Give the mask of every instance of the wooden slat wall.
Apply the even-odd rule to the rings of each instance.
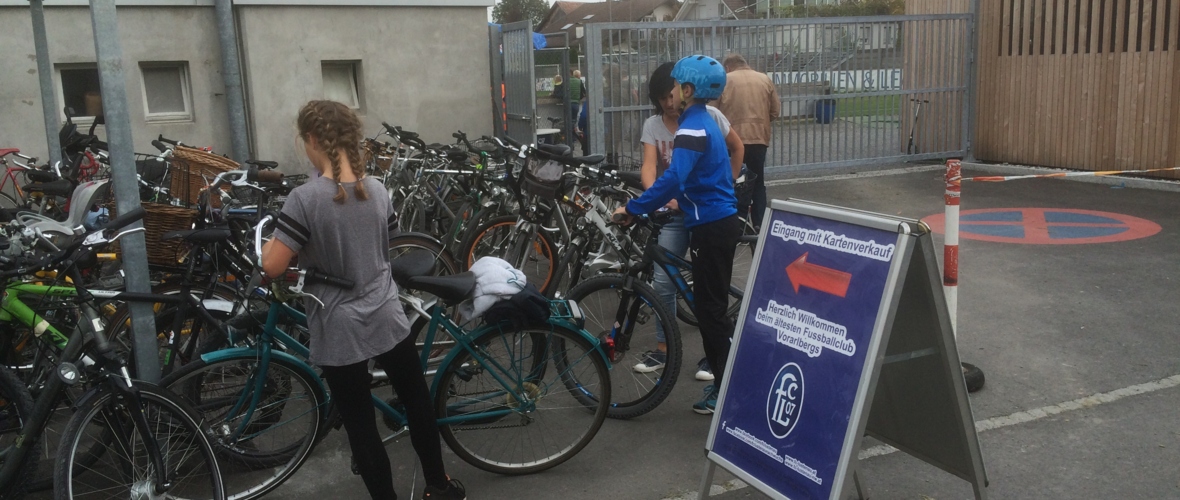
[[[975,154],[981,160],[1093,170],[1132,170],[1180,166],[1180,16],[1180,0],[983,0],[979,17],[978,93]],[[946,12],[946,0],[911,0],[913,13]],[[1160,176],[1180,178],[1174,171]]]

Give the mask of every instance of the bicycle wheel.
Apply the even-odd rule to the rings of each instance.
[[[451,255],[436,242],[418,235],[409,234],[396,237],[390,240],[389,256],[391,261],[410,252],[425,251],[435,256],[436,265],[433,276],[444,276],[456,274],[460,272],[457,265]],[[438,363],[454,343],[447,333],[441,329],[437,333],[429,362]],[[423,343],[419,334],[429,322],[430,317],[418,317],[411,325],[411,335],[418,339],[417,343],[420,350]],[[435,300],[434,296],[420,291],[408,291],[427,302]],[[447,314],[458,321],[457,306]],[[411,311],[407,309],[407,316],[412,318]]]
[[[8,210],[21,208],[24,205],[16,200],[18,199],[7,193],[0,192],[0,209],[4,209]]]
[[[443,420],[440,429],[441,436],[459,457],[476,467],[491,472],[514,475],[535,473],[551,468],[573,457],[590,442],[606,418],[611,388],[606,364],[591,344],[576,332],[552,324],[511,331],[499,328],[489,329],[471,341],[476,354],[464,349],[439,372],[436,412]],[[572,378],[580,383],[575,389],[568,389],[565,381]],[[559,358],[566,360],[568,365],[559,370],[554,361]],[[587,405],[585,395],[596,395],[598,399]]]
[[[238,500],[257,498],[274,489],[298,470],[313,448],[325,417],[327,397],[319,383],[306,373],[303,368],[281,358],[271,358],[264,375],[259,373],[257,359],[251,354],[208,363],[198,359],[163,380],[162,384],[192,404],[212,429],[215,450],[226,474],[228,498]],[[251,405],[260,376],[262,392],[256,407]],[[242,402],[246,405],[239,409],[234,408]]]
[[[77,410],[63,434],[55,469],[55,498],[60,500],[94,498],[140,498],[165,496],[156,491],[156,474],[143,437],[132,423],[132,411],[142,411],[167,469],[165,480],[171,485],[166,494],[166,498],[225,499],[224,485],[213,448],[199,420],[199,414],[171,392],[154,385],[137,382],[136,387],[142,404],[141,408],[129,408],[122,397],[107,390],[87,399]],[[76,459],[80,450],[92,448],[95,442],[106,444],[106,453],[94,464],[81,464]]]
[[[0,366],[0,468],[4,466],[5,458],[13,452],[16,442],[32,411],[33,401],[26,387],[16,375],[6,367]],[[0,499],[20,498],[24,493],[27,486],[34,478],[40,458],[40,442],[30,443],[33,448],[28,452],[25,460],[15,477],[15,481],[6,492],[0,494]]]
[[[743,235],[737,244],[731,276],[730,300],[727,310],[727,316],[736,321],[736,317],[740,310],[742,298],[751,269],[757,235]],[[676,316],[682,321],[691,326],[699,326],[692,306],[682,294],[677,294],[677,305]],[[680,271],[691,291],[693,283],[691,269],[684,269]]]
[[[627,275],[609,273],[588,278],[569,291],[565,297],[578,303],[585,317],[585,329],[604,342],[612,363],[612,396],[608,414],[611,418],[626,419],[637,417],[651,411],[665,400],[671,392],[681,371],[683,346],[678,324],[649,285],[637,281],[632,284],[630,292],[626,290]],[[658,342],[657,321],[665,327],[666,360],[663,367],[649,371],[636,369],[645,359],[648,351],[656,350]],[[631,331],[630,339],[624,339],[624,334],[629,327]]]
[[[548,293],[550,284],[557,269],[556,261],[557,257],[556,247],[545,233],[539,231],[535,234],[531,243],[516,241],[520,234],[515,231],[518,218],[514,216],[502,216],[490,220],[484,223],[463,246],[459,254],[467,269],[479,258],[485,256],[494,256],[507,260],[513,250],[523,248],[519,262],[509,262],[524,272],[528,282],[536,286],[542,294]]]

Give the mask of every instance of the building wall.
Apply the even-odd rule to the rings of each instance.
[[[160,134],[196,145],[210,145],[222,150],[229,150],[228,119],[220,70],[219,49],[212,8],[184,7],[119,7],[118,16],[129,109],[136,151],[155,152],[149,143]],[[48,158],[29,8],[0,7],[0,39],[5,50],[0,52],[0,99],[0,147],[15,147],[42,159]],[[187,61],[192,101],[192,121],[180,123],[147,123],[139,63],[153,61]],[[53,65],[96,62],[90,12],[84,7],[46,7],[47,36]],[[60,89],[60,83],[55,75],[55,86]],[[58,108],[62,107],[59,89]]]
[[[308,100],[323,98],[321,60],[351,60],[361,62],[361,113],[368,136],[379,132],[382,120],[420,133],[427,142],[452,142],[451,133],[459,129],[475,136],[492,133],[486,6],[449,2],[453,7],[384,6],[380,7],[338,6],[322,7],[264,4],[264,0],[236,1],[253,157],[281,162],[284,171],[295,172],[310,168],[295,144],[294,120],[300,106]],[[150,143],[159,134],[224,153],[230,150],[228,119],[214,12],[210,2],[198,2],[196,6],[118,6],[118,15],[129,108],[136,152],[155,152]],[[28,3],[0,1],[0,66],[0,147],[15,147],[45,160],[47,151]],[[181,123],[151,123],[147,122],[139,63],[147,61],[187,61],[193,120]],[[46,7],[46,22],[52,64],[94,63],[96,59],[88,7]],[[63,107],[58,89],[57,106]]]
[[[299,107],[308,100],[323,98],[321,62],[325,60],[360,60],[361,114],[368,135],[379,132],[382,120],[420,133],[427,142],[452,142],[451,133],[459,129],[475,136],[492,133],[488,41],[485,7],[420,8],[416,7],[367,8],[363,7],[338,8],[269,6],[265,7],[239,7],[239,19],[248,69],[246,77],[252,117],[252,131],[258,157],[278,161],[289,171],[310,168],[296,145],[294,123]],[[331,36],[293,36],[313,30],[321,31]]]

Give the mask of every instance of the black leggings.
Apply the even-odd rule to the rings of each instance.
[[[354,459],[370,495],[376,500],[392,500],[397,498],[394,488],[391,466],[379,434],[370,395],[370,377],[367,360],[346,366],[322,366],[323,373],[331,391],[331,398],[342,418]],[[422,464],[426,483],[433,487],[445,489],[447,484],[435,414],[415,344],[412,337],[399,343],[391,350],[375,357],[380,366],[386,371],[399,398],[406,409],[412,444]]]

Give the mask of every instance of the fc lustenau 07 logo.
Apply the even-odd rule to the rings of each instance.
[[[802,371],[796,363],[788,363],[782,367],[773,380],[769,391],[767,407],[767,420],[769,428],[776,438],[782,439],[791,433],[798,421],[804,397],[804,381]]]

